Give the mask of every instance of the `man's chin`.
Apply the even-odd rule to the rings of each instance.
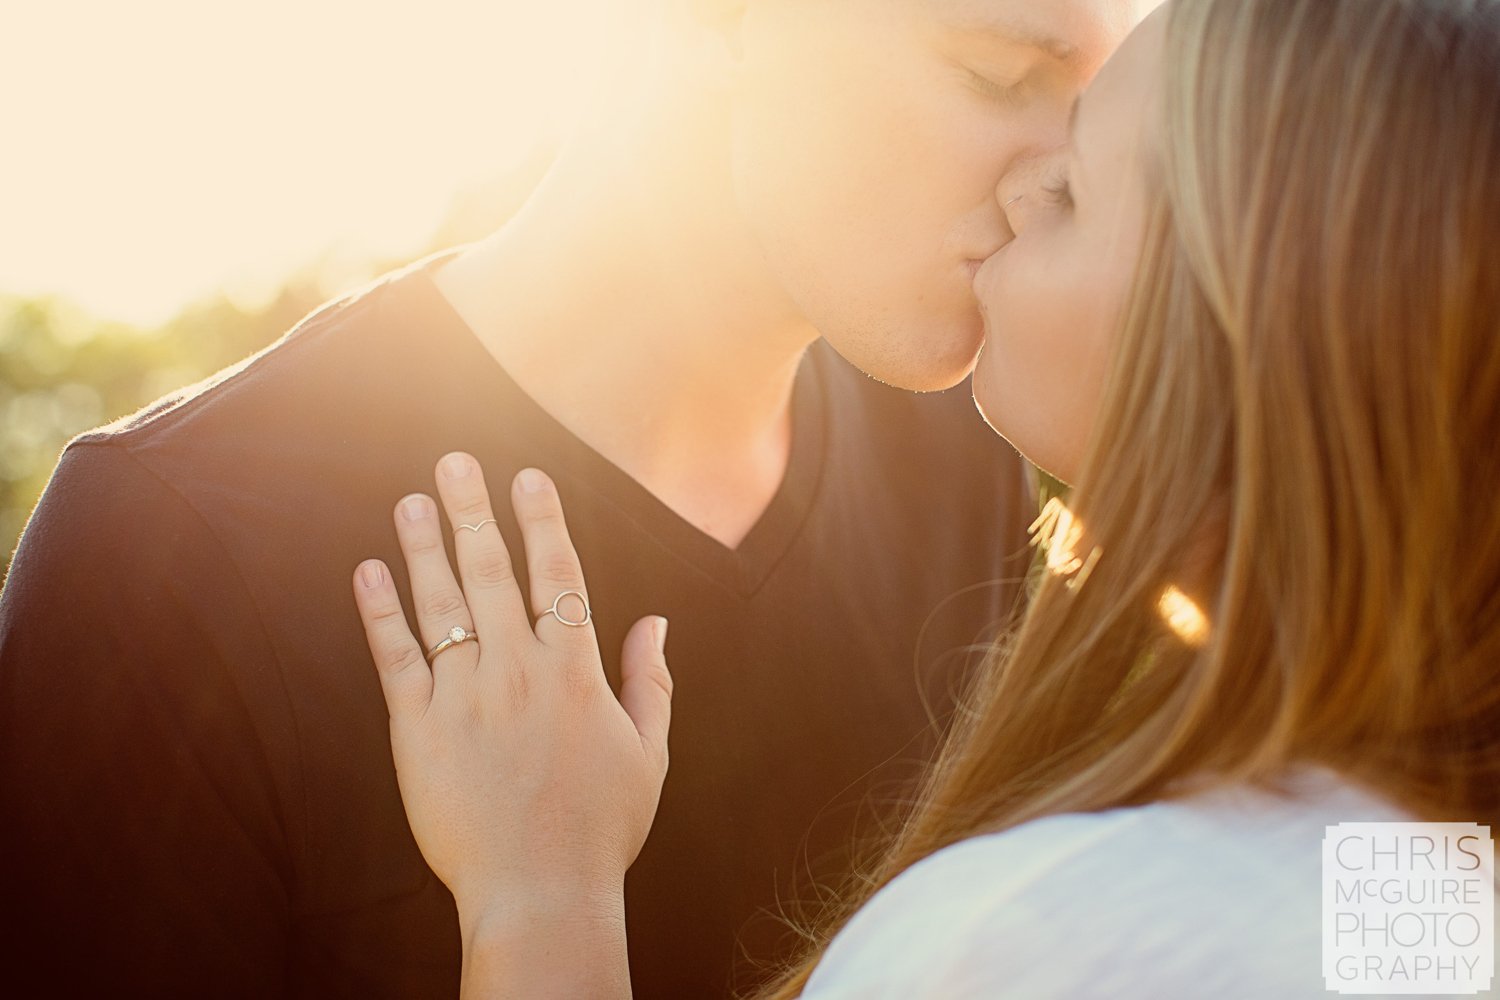
[[[894,349],[883,351],[842,350],[839,344],[830,341],[838,352],[871,378],[895,388],[922,393],[943,391],[961,384],[975,368],[981,341],[977,339],[971,345],[963,342],[948,342],[929,352],[906,349]]]
[[[974,364],[978,357],[978,345],[973,351],[946,351],[941,354],[920,355],[914,354],[896,358],[887,357],[867,364],[852,363],[860,370],[877,381],[915,393],[938,393],[958,385],[974,371]]]

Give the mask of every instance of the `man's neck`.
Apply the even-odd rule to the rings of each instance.
[[[515,220],[489,239],[465,250],[435,273],[438,287],[514,381],[565,427],[639,482],[689,522],[730,548],[736,547],[774,497],[785,472],[790,448],[792,387],[802,356],[817,334],[782,297],[720,204],[684,204],[681,192],[662,193],[663,207],[649,189],[630,197],[590,198],[588,187],[571,187],[564,180],[544,187]]]

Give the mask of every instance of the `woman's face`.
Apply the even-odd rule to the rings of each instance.
[[[1091,432],[1104,388],[1110,349],[1138,264],[1145,227],[1147,185],[1145,163],[1158,132],[1154,113],[1163,74],[1164,13],[1160,10],[1141,25],[1107,63],[1075,107],[1071,142],[1040,187],[1005,206],[1015,237],[985,262],[974,279],[986,336],[974,375],[974,397],[987,422],[1039,467],[1068,482],[1075,476]]]

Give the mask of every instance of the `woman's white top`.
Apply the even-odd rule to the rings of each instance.
[[[876,894],[835,937],[804,991],[804,1000],[835,1000],[1096,997],[1123,998],[1292,998],[1337,996],[1325,989],[1322,960],[1322,845],[1326,827],[1343,822],[1411,820],[1395,807],[1322,770],[1304,772],[1291,799],[1243,788],[1225,789],[1190,799],[1087,814],[1058,815],[952,845],[915,864]]]

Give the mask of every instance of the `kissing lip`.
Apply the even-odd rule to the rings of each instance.
[[[980,267],[975,270],[971,282],[971,287],[978,304],[978,308],[987,338],[989,334],[989,325],[990,319],[987,307],[987,301],[993,297],[994,291],[992,287],[996,268],[988,266],[996,259],[993,255],[980,263]]]
[[[964,265],[971,284],[975,281],[983,266],[1011,244],[1014,239],[1013,237],[991,247],[980,250],[980,255],[967,258]]]

